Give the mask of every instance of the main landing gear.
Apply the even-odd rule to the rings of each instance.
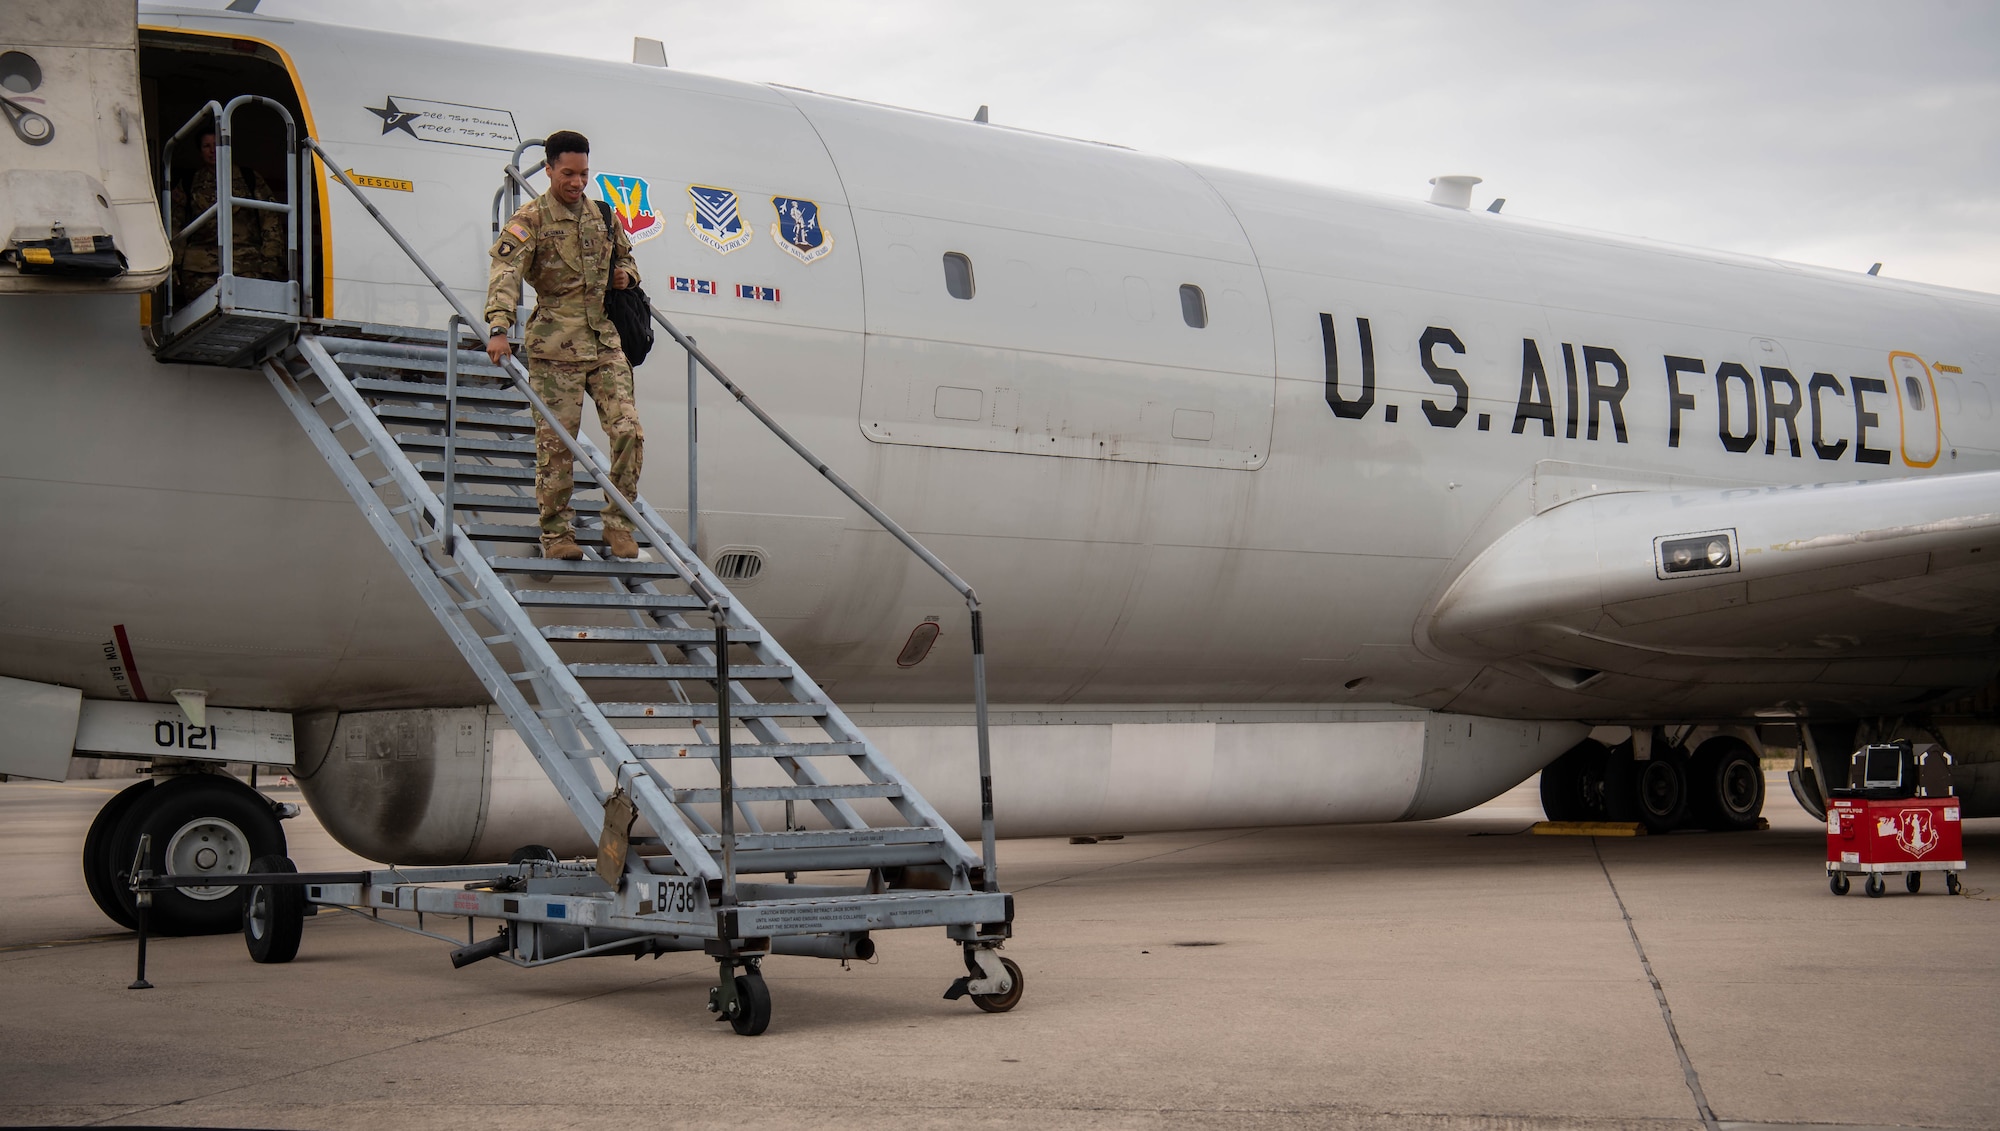
[[[1591,739],[1580,743],[1543,770],[1540,787],[1544,812],[1551,821],[1630,821],[1643,823],[1649,832],[1662,833],[1693,826],[1718,831],[1743,831],[1758,827],[1765,796],[1763,772],[1754,751],[1740,739],[1722,734],[1708,739],[1692,751],[1668,745],[1656,731],[1648,760],[1635,760],[1631,741],[1611,747]]]
[[[219,878],[255,870],[251,864],[262,856],[284,857],[286,842],[276,805],[231,776],[196,772],[156,781],[141,781],[115,795],[98,813],[86,836],[82,862],[86,887],[101,910],[122,928],[137,929],[136,899],[130,888],[130,872],[141,836],[150,834],[150,855],[143,865],[154,872],[180,876],[213,874]],[[213,886],[182,887],[156,893],[148,914],[148,932],[161,935],[220,934],[240,929],[242,906],[236,885],[219,882]]]

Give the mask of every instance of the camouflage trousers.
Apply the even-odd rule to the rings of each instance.
[[[635,406],[633,373],[622,351],[612,351],[593,363],[529,359],[528,366],[532,388],[549,406],[565,430],[575,436],[580,428],[584,395],[594,400],[600,423],[610,443],[612,485],[629,499],[634,499],[643,457],[643,432]],[[573,456],[561,439],[545,422],[537,422],[536,495],[544,544],[572,531]],[[630,531],[632,524],[608,499],[602,515],[606,528]]]

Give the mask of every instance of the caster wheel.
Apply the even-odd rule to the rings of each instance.
[[[769,991],[761,974],[746,974],[735,977],[735,989],[738,1002],[738,1013],[729,1019],[733,1030],[741,1036],[759,1036],[767,1030],[771,1015],[771,1000]]]
[[[1003,994],[987,995],[974,994],[970,995],[972,1001],[980,1010],[991,1013],[1002,1013],[1011,1010],[1019,1001],[1024,990],[1025,980],[1019,965],[1009,958],[1002,957],[1001,962],[1012,981],[1012,988]]]
[[[1867,876],[1864,888],[1866,895],[1871,898],[1877,898],[1883,895],[1886,889],[1886,884],[1879,873]]]
[[[1850,881],[1844,873],[1833,873],[1829,878],[1829,888],[1833,895],[1844,896],[1850,891]]]
[[[301,942],[306,910],[304,888],[295,884],[254,886],[245,889],[243,912],[243,933],[252,960],[261,964],[287,963],[296,957]],[[297,873],[294,864],[285,856],[262,856],[253,861],[249,871],[265,873]]]
[[[1914,894],[1920,892],[1922,884],[1922,873],[1918,872],[1906,873],[1905,885],[1908,892]]]
[[[1957,895],[1961,894],[1962,886],[1956,873],[1947,872],[1945,876],[1945,881],[1947,894],[1953,895]]]

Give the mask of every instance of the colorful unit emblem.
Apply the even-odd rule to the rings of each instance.
[[[636,244],[657,236],[664,230],[664,223],[651,204],[649,184],[644,178],[600,173],[596,178],[602,199],[613,207],[614,214],[632,242]]]
[[[696,238],[724,255],[748,245],[755,234],[741,219],[737,195],[731,190],[691,184],[688,190],[694,210],[686,215],[686,226]]]
[[[736,296],[740,298],[760,301],[775,302],[781,301],[780,289],[775,287],[739,284],[736,287]]]
[[[809,264],[827,255],[833,248],[833,240],[825,232],[821,225],[816,201],[778,196],[771,199],[779,221],[771,227],[772,238],[780,247],[803,263]]]
[[[675,276],[670,278],[669,291],[702,295],[714,295],[718,293],[717,284],[711,280]]]

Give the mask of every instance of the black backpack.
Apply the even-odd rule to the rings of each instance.
[[[655,341],[649,301],[642,288],[636,285],[622,289],[607,287],[605,304],[607,316],[617,329],[628,363],[635,367],[643,363]],[[616,223],[611,205],[600,199],[597,204],[606,225],[608,235]]]

